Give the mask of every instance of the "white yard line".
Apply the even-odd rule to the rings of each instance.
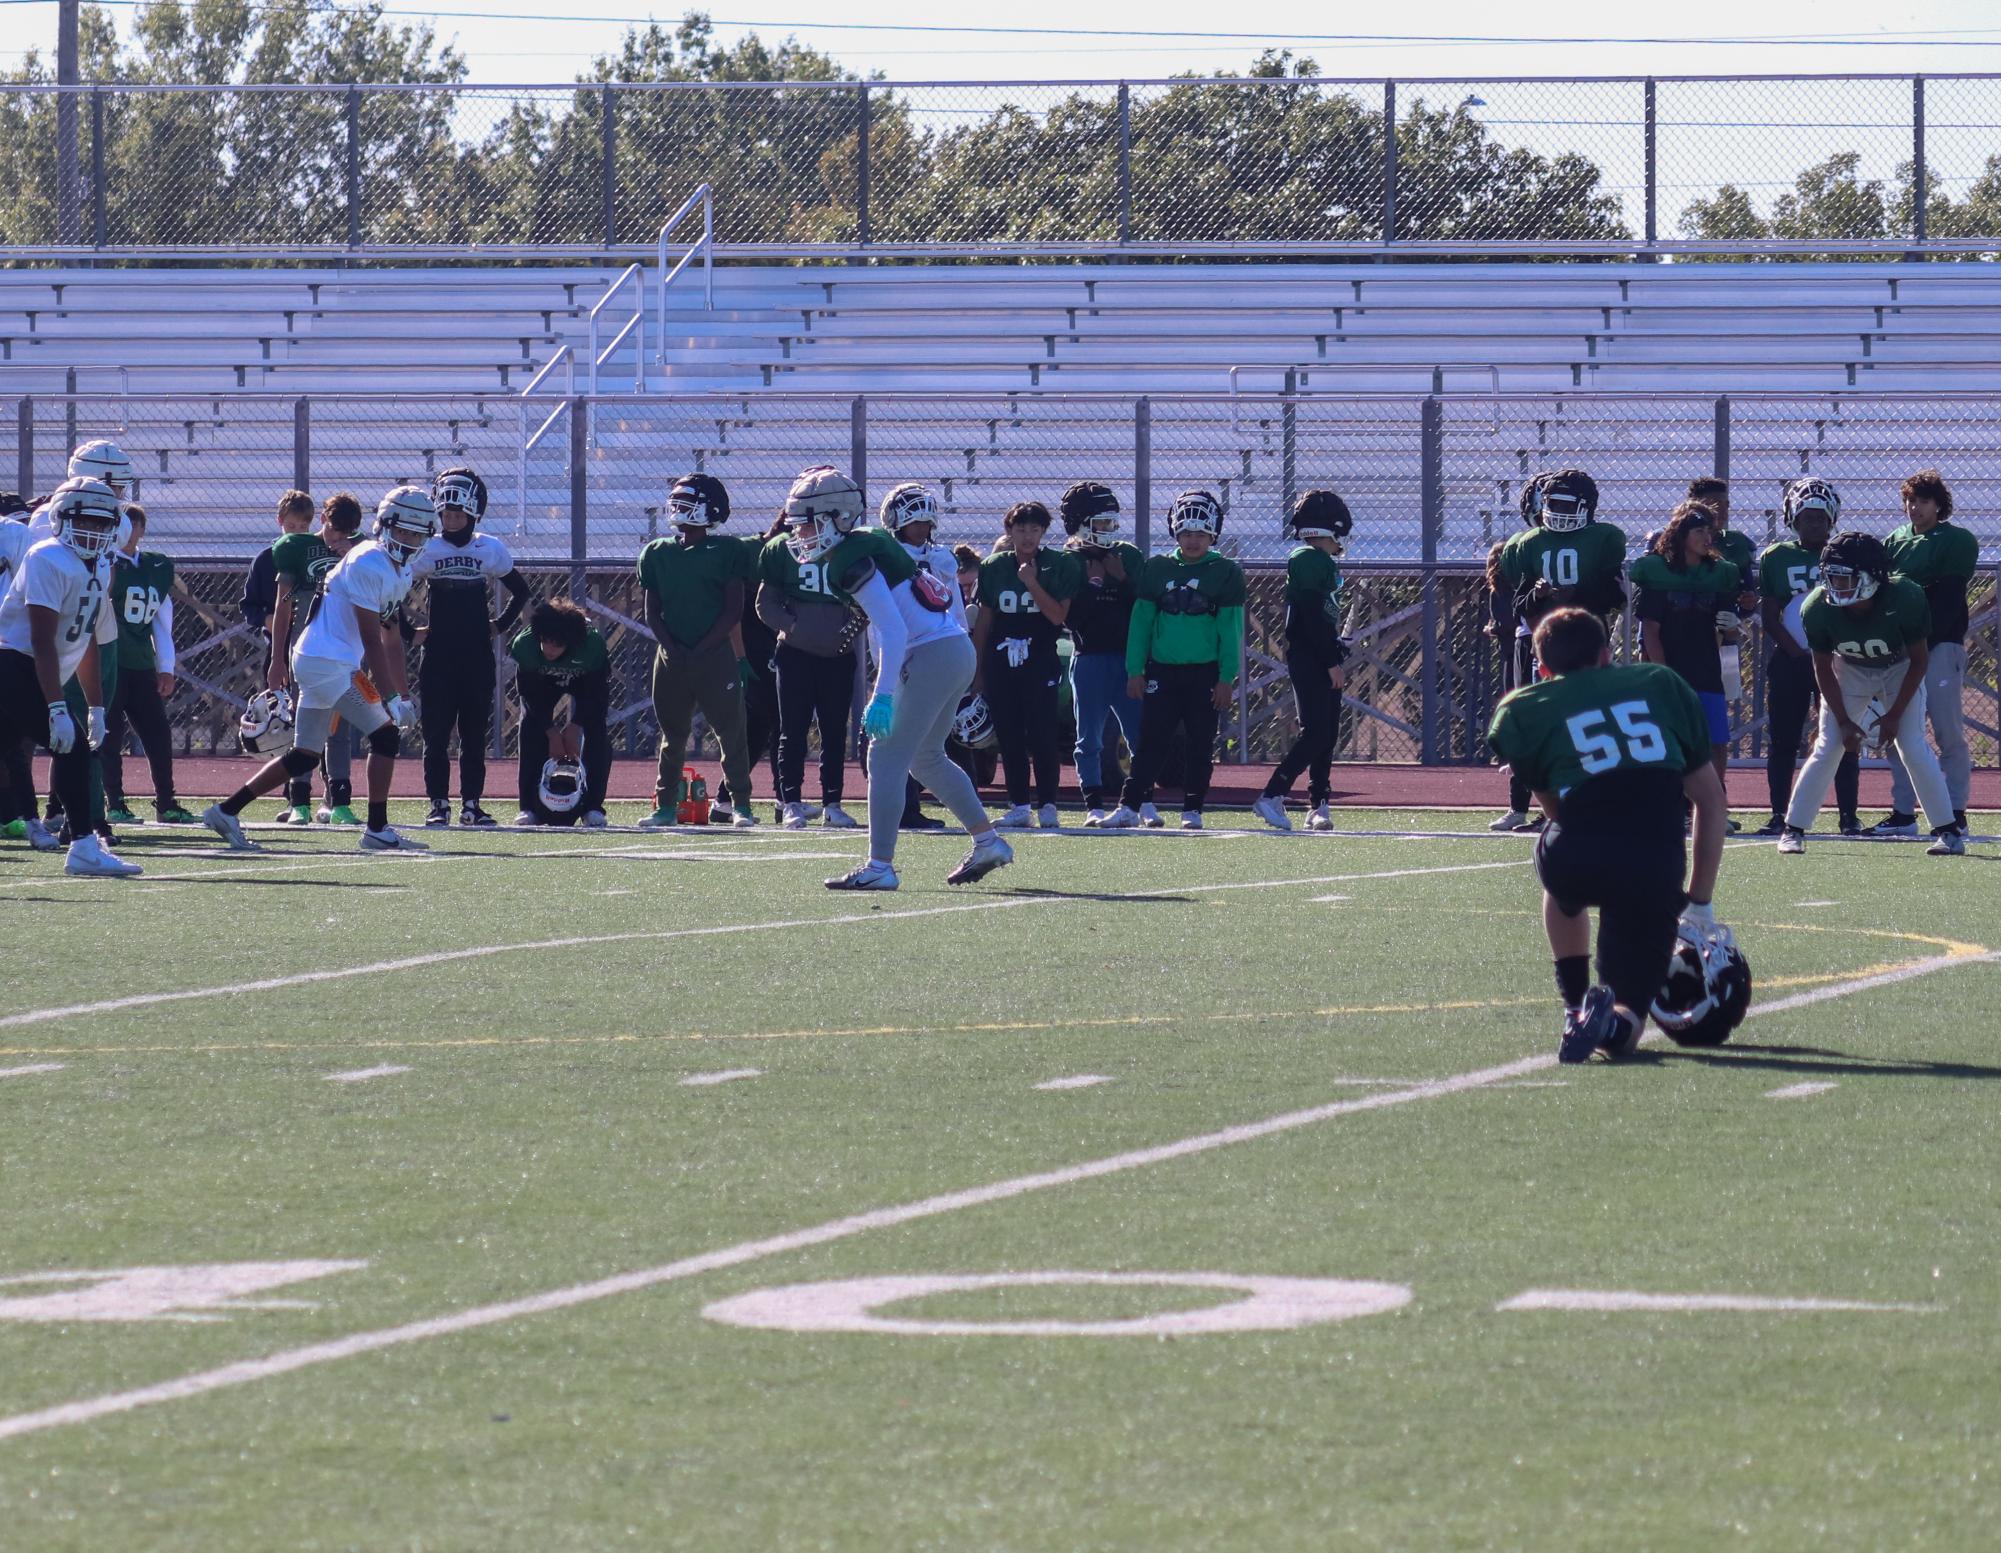
[[[1115,1081],[1111,1076],[1091,1074],[1078,1074],[1053,1079],[1031,1086],[1038,1091],[1061,1091],[1081,1089],[1109,1083]]]
[[[251,1383],[377,1351],[565,1309],[975,1207],[1128,1172],[1310,1127],[1340,1117],[1454,1095],[1543,1072],[1557,1063],[1551,1052],[1395,1090],[1316,1106],[1136,1150],[831,1220],[817,1225],[566,1288],[302,1346],[153,1384],[0,1418],[0,1441]],[[1752,1008],[1746,1017],[1780,1012],[1946,969],[2001,958],[1992,954],[1941,958]]]
[[[1688,1312],[1763,1312],[1786,1313],[1825,1312],[1930,1313],[1938,1307],[1913,1304],[1864,1302],[1851,1300],[1694,1294],[1654,1294],[1626,1291],[1559,1290],[1531,1290],[1497,1305],[1497,1311]]]
[[[62,1063],[40,1063],[0,1069],[0,1079],[19,1077],[51,1072],[62,1071],[67,1065]]]
[[[409,1066],[387,1064],[368,1068],[324,1075],[324,1079],[329,1082],[352,1083],[411,1072]]]
[[[682,1087],[705,1087],[762,1076],[762,1070],[751,1068],[742,1068],[687,1075],[678,1081]]]
[[[1808,1098],[1830,1091],[1838,1087],[1835,1082],[1806,1082],[1779,1088],[1766,1092],[1765,1098],[1784,1100]]]

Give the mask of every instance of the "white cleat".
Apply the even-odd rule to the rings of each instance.
[[[1086,828],[1098,828],[1104,826],[1108,812],[1101,808],[1093,808],[1088,811],[1084,824]]]
[[[1014,805],[1000,818],[994,822],[997,828],[1010,829],[1027,829],[1032,825],[1033,812],[1027,804]]]
[[[1180,829],[1184,831],[1199,831],[1204,829],[1204,819],[1201,811],[1185,810],[1182,814]]]
[[[1274,830],[1288,833],[1293,830],[1292,822],[1286,813],[1282,798],[1262,794],[1252,805],[1254,814]]]
[[[359,843],[359,849],[365,852],[405,852],[414,853],[427,852],[429,848],[396,830],[393,826],[386,826],[380,830],[364,827]]]
[[[607,817],[604,811],[600,809],[591,809],[584,814],[582,822],[586,828],[605,828],[608,823]]]
[[[202,816],[203,823],[220,836],[230,850],[247,852],[263,850],[258,844],[248,838],[237,816],[227,813],[217,804],[209,806]]]
[[[1520,831],[1529,827],[1530,821],[1529,815],[1523,811],[1510,810],[1489,823],[1488,828],[1492,832],[1502,833]]]
[[[839,803],[829,803],[821,810],[821,822],[824,828],[835,829],[859,829],[858,822],[845,811]]]
[[[1044,804],[1037,813],[1037,824],[1040,829],[1060,829],[1060,816],[1056,804]]]
[[[1956,826],[1947,826],[1934,832],[1932,844],[1926,849],[1929,856],[1963,856],[1966,852],[1965,832]]]
[[[1164,821],[1155,804],[1150,801],[1142,804],[1138,812],[1139,823],[1145,828],[1164,828]]]
[[[144,872],[140,865],[123,861],[105,847],[95,834],[87,834],[70,844],[65,861],[65,873],[72,876],[87,877],[138,877]]]
[[[1314,809],[1308,821],[1308,829],[1317,832],[1331,832],[1335,829],[1328,804],[1322,804]]]
[[[38,818],[30,818],[24,822],[25,838],[34,851],[49,852],[60,850],[62,845],[55,833],[51,831],[43,821]]]
[[[809,822],[803,805],[798,803],[787,803],[781,807],[779,822],[782,829],[797,830],[805,828]]]
[[[1782,833],[1777,843],[1777,852],[1786,855],[1802,855],[1805,850],[1805,832],[1799,828],[1787,825]]]
[[[538,828],[541,823],[539,815],[535,811],[523,810],[518,812],[513,822],[515,828]]]
[[[960,885],[974,883],[998,869],[1010,865],[1014,859],[1013,849],[1006,840],[993,833],[987,833],[976,840],[973,849],[945,879],[949,885]]]
[[[1140,815],[1130,808],[1122,804],[1103,818],[1099,828],[1110,829],[1135,828],[1141,824]]]
[[[841,891],[896,891],[900,886],[900,881],[893,867],[886,864],[870,861],[844,875],[824,881],[827,889]]]
[[[760,823],[752,810],[747,806],[733,811],[729,823],[732,828],[741,829],[755,828]]]

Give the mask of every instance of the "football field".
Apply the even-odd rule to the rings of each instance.
[[[1993,1125],[2001,1075],[2001,848],[1932,860],[1920,845],[1815,839],[1803,859],[1740,840],[1726,854],[1716,901],[1755,969],[1753,1014],[1727,1046],[1557,1068],[1555,996],[1527,836],[1488,836],[1473,814],[1341,812],[1342,834],[1026,834],[1014,866],[965,891],[942,885],[964,838],[905,837],[897,895],[827,893],[864,843],[832,832],[425,832],[429,857],[360,856],[350,835],[259,830],[255,857],[151,825],[126,833],[139,882],[65,880],[59,858],[0,851],[0,911],[9,918],[0,1045],[0,1547],[30,1549],[1121,1549],[1990,1549],[2001,1544],[2001,1148]]]

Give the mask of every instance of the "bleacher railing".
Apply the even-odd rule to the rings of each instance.
[[[890,83],[876,81],[332,86],[0,85],[0,258],[149,257],[645,257],[680,191],[704,182],[714,188],[716,257],[1039,255],[1665,255],[1962,256],[2001,251],[2001,75],[1352,79],[1228,78]]]

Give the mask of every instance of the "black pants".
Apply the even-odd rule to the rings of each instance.
[[[0,745],[9,749],[38,745],[47,748],[49,737],[48,702],[44,696],[32,656],[9,650],[0,650]],[[52,785],[67,815],[89,815],[89,751],[85,728],[78,726],[72,748],[65,754],[53,754]]]
[[[1302,731],[1273,772],[1264,791],[1267,796],[1286,796],[1303,770],[1309,777],[1309,803],[1316,808],[1329,801],[1331,794],[1331,762],[1339,731],[1342,693],[1331,686],[1329,666],[1311,657],[1289,655],[1287,660]]]
[[[1645,838],[1596,830],[1566,831],[1559,820],[1547,826],[1536,847],[1536,868],[1545,888],[1569,916],[1595,905],[1599,911],[1596,957],[1598,981],[1610,988],[1619,1003],[1644,1015],[1663,986],[1677,937],[1678,919],[1687,899],[1682,887],[1685,861],[1682,839],[1677,830]]]
[[[1771,812],[1783,816],[1787,810],[1798,763],[1802,736],[1816,690],[1811,657],[1796,658],[1781,651],[1773,651],[1767,664],[1767,711],[1769,744],[1766,765]],[[1839,815],[1855,816],[1859,808],[1859,755],[1849,751],[1837,766],[1834,783]]]
[[[517,681],[524,702],[519,732],[518,797],[521,811],[535,813],[544,824],[575,824],[585,814],[604,807],[613,753],[609,732],[610,690],[608,674],[579,679],[566,686],[549,676],[524,674]],[[540,801],[541,774],[548,757],[549,739],[555,708],[566,693],[572,698],[570,720],[583,734],[584,795],[576,808],[560,813],[547,810]]]
[[[776,674],[779,723],[776,777],[780,805],[803,801],[803,783],[811,729],[817,720],[821,739],[819,779],[821,803],[840,803],[844,794],[845,757],[855,690],[855,658],[851,652],[835,657],[818,656],[781,643],[773,659]]]
[[[1020,667],[1011,667],[999,643],[990,645],[984,670],[984,695],[998,740],[1008,802],[1013,807],[1032,803],[1035,807],[1055,804],[1061,782],[1060,697],[1060,661],[1053,641],[1033,648]]]
[[[434,802],[450,800],[450,739],[455,728],[460,740],[459,772],[462,804],[476,807],[484,796],[488,740],[496,680],[490,643],[466,644],[446,657],[437,645],[428,644],[419,682],[420,719],[424,746],[423,764],[427,797]]]
[[[33,746],[27,739],[9,737],[0,751],[0,794],[0,823],[39,817],[38,800],[33,780],[31,759]]]
[[[1507,689],[1517,689],[1535,682],[1537,673],[1531,637],[1516,635],[1508,663]],[[1508,807],[1512,813],[1530,813],[1534,808],[1530,787],[1516,775],[1511,766],[1510,771]]]
[[[749,762],[753,770],[761,762],[769,760],[773,778],[774,792],[782,793],[778,752],[778,739],[781,722],[779,698],[773,666],[769,662],[754,665],[758,678],[744,687],[745,735]],[[734,803],[726,778],[718,782],[717,797],[721,801]]]
[[[120,668],[117,698],[108,711],[108,737],[100,753],[108,807],[125,808],[124,747],[128,726],[138,737],[147,758],[153,782],[153,806],[157,813],[178,807],[174,786],[171,735],[165,704],[158,691],[158,676],[156,668]]]
[[[1211,698],[1220,676],[1217,663],[1188,665],[1148,664],[1142,705],[1140,743],[1122,792],[1122,804],[1136,810],[1147,798],[1161,774],[1169,746],[1178,728],[1184,741],[1183,809],[1200,812],[1205,806],[1211,776],[1219,714]]]

